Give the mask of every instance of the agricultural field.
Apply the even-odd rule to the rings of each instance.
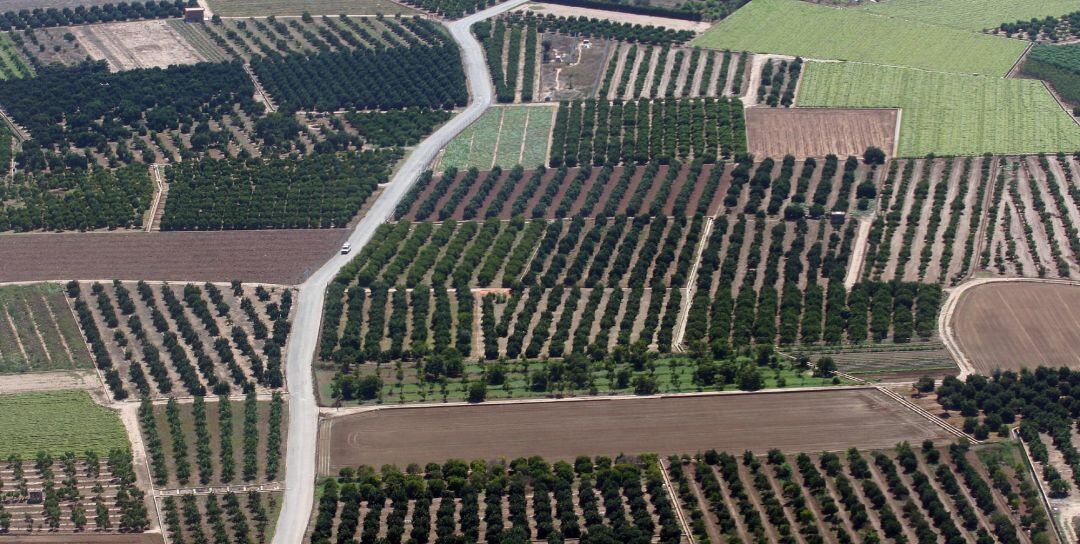
[[[250,491],[245,493],[228,491],[220,494],[205,494],[162,497],[157,499],[165,521],[164,525],[171,544],[183,544],[208,541],[212,537],[221,542],[250,542],[264,544],[271,541],[274,527],[281,504],[281,493]]]
[[[129,450],[128,440],[119,416],[111,410],[95,403],[86,391],[55,391],[47,392],[0,395],[0,455],[4,460],[13,455],[32,460],[40,452],[55,456],[61,456],[74,451],[79,455],[86,451],[107,452],[114,450]]]
[[[1033,19],[1043,19],[1047,17],[1058,17],[1077,10],[1077,4],[1070,0],[1027,0],[1023,2],[1015,2],[1008,0],[954,0],[947,2],[940,2],[933,0],[889,0],[863,3],[860,9],[867,12],[886,16],[920,21],[934,25],[947,26],[978,32],[995,29],[1003,23]]]
[[[806,67],[797,102],[800,107],[856,108],[902,108],[902,117],[897,156],[914,157],[929,154],[946,155],[1009,154],[1070,151],[1080,148],[1080,126],[1063,110],[1039,81],[961,75],[858,63],[809,62]]]
[[[93,369],[89,352],[59,286],[54,284],[39,284],[27,286],[8,285],[0,288],[0,373],[40,372],[62,370]]]
[[[299,16],[305,13],[316,15],[336,15],[340,14],[357,15],[394,15],[399,14],[410,15],[418,12],[399,3],[387,0],[250,0],[209,0],[208,4],[212,12],[223,17]]]
[[[935,71],[1003,77],[1026,49],[1023,42],[909,20],[879,16],[856,10],[830,8],[796,0],[754,0],[694,40],[691,44],[708,48],[782,54],[819,59],[841,60],[918,68]]]
[[[1047,17],[1040,19],[1033,18],[1005,22],[992,31],[998,34],[1044,44],[1053,43],[1072,43],[1080,32],[1080,10],[1076,10],[1074,5],[1074,10],[1060,17]]]
[[[506,106],[491,108],[471,126],[453,139],[447,146],[439,164],[441,168],[467,169],[475,167],[486,171],[494,167],[509,168],[518,164],[533,167],[547,163],[550,137],[555,110],[554,106],[538,105],[534,106]]]
[[[331,419],[319,430],[324,446],[320,468],[323,475],[335,474],[343,467],[364,463],[430,463],[440,459],[506,459],[537,454],[554,460],[570,460],[579,455],[606,455],[648,453],[669,454],[714,448],[763,452],[771,447],[789,451],[833,451],[854,445],[862,447],[887,447],[899,440],[947,439],[950,435],[935,423],[914,414],[871,387],[830,391],[616,400],[592,400],[530,404],[483,405],[463,409],[459,407],[393,408]],[[452,416],[455,426],[445,424]]]
[[[237,281],[231,285],[189,284],[174,289],[171,285],[114,281],[110,284],[69,282],[65,287],[92,352],[114,399],[186,395],[226,394],[234,390],[252,390],[263,392],[284,388],[284,380],[281,359],[289,328],[289,317],[295,299],[292,289],[244,285]]]
[[[91,170],[73,169],[55,173],[21,174],[15,177],[12,183],[0,185],[0,232],[23,232],[43,230],[109,230],[141,228],[153,199],[155,189],[147,166],[134,164],[110,170],[102,168]]]
[[[99,278],[144,278],[148,281],[177,280],[226,282],[238,278],[257,283],[286,284],[301,283],[326,257],[335,253],[347,235],[345,229],[307,229],[295,230],[139,233],[35,233],[16,236],[0,236],[0,282],[62,280],[74,277]]]
[[[763,56],[757,79],[758,86],[752,104],[774,108],[781,107],[788,108],[794,105],[795,95],[801,75],[804,60],[800,57],[791,58],[772,55]]]
[[[144,21],[75,26],[68,29],[82,46],[81,51],[94,60],[106,60],[113,71],[129,70],[134,68],[165,67],[172,65],[186,65],[210,60],[205,57],[182,35],[178,32],[172,21],[155,20]]]
[[[893,109],[769,108],[755,107],[745,109],[747,151],[756,156],[779,156],[788,153],[799,158],[814,157],[859,155],[872,146],[880,148],[888,155],[892,155],[896,138],[896,127],[900,114],[899,110]]]
[[[287,405],[279,393],[274,394],[272,400],[258,400],[254,393],[250,393],[241,400],[233,400],[228,397],[197,397],[190,402],[171,399],[166,403],[154,403],[144,400],[139,409],[140,428],[146,440],[152,480],[159,489],[178,489],[192,487],[268,484],[279,480],[285,471],[282,461],[285,447],[282,440],[287,428]]]
[[[952,330],[963,353],[979,374],[988,375],[997,369],[1018,371],[1022,368],[1033,369],[1038,366],[1080,368],[1080,357],[1075,348],[1078,339],[1075,325],[1080,319],[1076,312],[1077,302],[1080,297],[1080,286],[1022,281],[978,285],[963,292],[946,326]]]
[[[34,76],[34,70],[28,66],[21,56],[16,44],[7,33],[0,33],[0,80]]]
[[[1061,98],[1075,107],[1080,105],[1080,44],[1068,45],[1039,45],[1035,46],[1021,67],[1021,73],[1025,76],[1041,79],[1048,83]]]
[[[12,49],[13,58],[23,58],[28,59],[30,65],[38,68],[54,64],[69,66],[75,65],[87,59],[87,54],[82,45],[68,27],[56,27],[52,28],[25,29],[21,31],[13,31],[3,34],[0,40],[10,39],[18,49],[18,54]]]

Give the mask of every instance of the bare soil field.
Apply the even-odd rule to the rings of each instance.
[[[604,455],[650,452],[665,454],[700,451],[711,448],[733,451],[779,448],[788,451],[819,451],[851,447],[887,447],[901,440],[945,439],[950,436],[943,429],[900,406],[872,388],[812,392],[569,402],[538,404],[513,404],[383,410],[342,417],[325,426],[328,462],[323,465],[332,473],[345,466],[436,462],[450,458],[511,458],[538,454],[552,460],[573,458],[577,455]]]
[[[753,155],[780,157],[786,154],[791,154],[799,158],[810,157],[823,157],[830,154],[841,156],[859,155],[870,145],[881,147],[888,155],[892,152],[899,109],[835,109],[813,108],[778,108],[757,107],[745,109],[748,149]]]
[[[710,23],[701,21],[692,21],[662,17],[625,13],[607,10],[593,9],[535,2],[527,4],[515,9],[515,11],[529,11],[545,15],[586,17],[640,25],[649,25],[680,30],[688,30],[701,33],[711,27]]]
[[[260,283],[298,284],[340,246],[347,235],[346,229],[316,229],[308,230],[135,233],[41,233],[0,236],[0,282],[119,278],[130,279],[188,281],[230,281],[234,279]]]
[[[963,294],[948,326],[954,330],[958,343],[979,374],[989,375],[996,368],[1016,370],[1025,367],[1034,368],[1041,365],[1080,368],[1080,290],[1080,286],[1030,282],[997,282],[974,287]]]
[[[106,60],[112,70],[118,71],[141,68],[191,64],[208,60],[166,20],[149,20],[143,21],[115,23],[71,27],[71,31],[83,45],[85,53],[96,60]]]
[[[223,17],[273,16],[299,16],[306,12],[316,15],[338,15],[343,13],[348,15],[405,14],[410,15],[420,13],[407,6],[388,0],[207,0],[212,12]]]

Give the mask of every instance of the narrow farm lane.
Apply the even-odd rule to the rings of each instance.
[[[353,256],[339,254],[330,259],[301,284],[293,327],[286,355],[286,370],[290,393],[290,422],[287,442],[285,492],[274,538],[274,544],[298,544],[302,541],[311,513],[316,473],[316,453],[318,414],[311,367],[319,333],[325,289],[337,273]],[[401,199],[442,147],[479,117],[493,103],[493,90],[480,43],[471,35],[470,28],[474,23],[494,16],[524,4],[527,0],[511,0],[461,19],[444,23],[461,49],[470,93],[470,103],[464,110],[418,145],[405,160],[393,178],[348,238],[356,253],[371,239],[377,227],[388,219]]]

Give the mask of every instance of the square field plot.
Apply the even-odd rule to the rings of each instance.
[[[780,157],[788,153],[798,158],[813,157],[824,157],[830,154],[839,156],[860,155],[869,145],[878,147],[893,155],[898,109],[860,109],[768,108],[758,107],[746,109],[748,151],[755,156]]]
[[[1022,41],[933,25],[917,21],[880,16],[853,9],[835,9],[797,0],[754,0],[696,39],[692,44],[711,48],[803,56],[812,59],[842,60],[914,67],[937,71],[1004,76],[1027,47]]]
[[[82,45],[87,55],[96,60],[106,60],[113,71],[192,64],[208,60],[182,35],[166,20],[151,20],[70,27],[71,31]]]
[[[460,134],[446,147],[440,163],[441,168],[453,167],[462,168],[476,167],[481,170],[488,170],[495,166],[506,168],[519,164],[531,168],[546,163],[550,144],[550,137],[555,105],[538,105],[534,106],[499,106],[491,108],[478,120]]]

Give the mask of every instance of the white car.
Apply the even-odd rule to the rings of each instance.
[[[342,245],[341,250],[341,254],[346,254],[350,253],[351,249],[351,244],[350,242],[346,242]]]

